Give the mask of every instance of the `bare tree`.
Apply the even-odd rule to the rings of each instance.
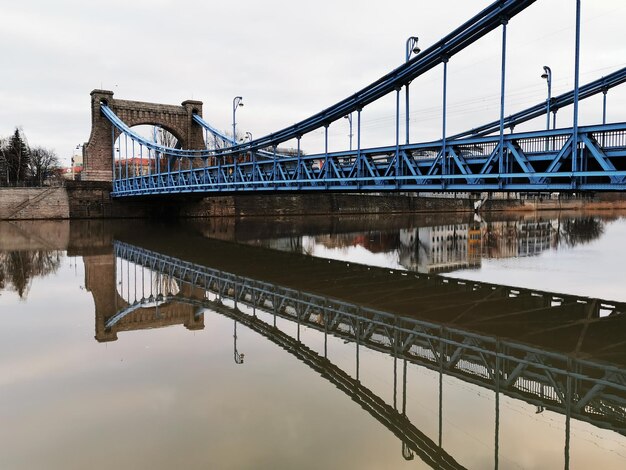
[[[178,144],[178,139],[170,132],[160,127],[155,127],[155,139],[156,143],[162,146],[170,148],[176,148]]]
[[[57,156],[54,151],[41,147],[36,147],[32,149],[28,166],[30,177],[34,184],[38,186],[42,186],[45,180],[53,175],[55,171],[59,168],[59,161]]]

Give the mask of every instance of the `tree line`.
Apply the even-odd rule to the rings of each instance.
[[[17,128],[10,137],[0,137],[0,186],[20,186],[24,185],[43,186],[45,182],[58,178],[60,167],[59,159],[53,150],[38,146],[34,147],[29,146],[26,138],[21,129]]]

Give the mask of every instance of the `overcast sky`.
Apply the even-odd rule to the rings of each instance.
[[[433,0],[369,2],[346,0],[303,2],[272,0],[261,1],[109,0],[105,2],[78,0],[0,0],[2,23],[0,30],[0,136],[8,136],[17,125],[23,128],[30,144],[52,148],[66,161],[77,144],[87,141],[90,130],[90,91],[98,87],[113,90],[116,98],[176,104],[191,98],[204,101],[204,118],[219,129],[230,129],[233,96],[243,95],[245,106],[237,112],[238,129],[258,137],[297,122],[359,90],[402,63],[406,38],[417,34],[423,50],[492,2],[483,0]],[[552,66],[554,95],[572,89],[575,0],[539,0],[508,24],[507,115],[546,98],[546,84],[540,77],[543,65]],[[498,118],[501,33],[499,29],[451,59],[449,66],[449,130],[451,134]],[[581,85],[626,65],[626,2],[622,0],[583,0]],[[428,140],[441,137],[441,66],[414,81],[411,88],[412,141]],[[393,142],[394,100],[393,95],[363,110],[363,146]],[[626,121],[626,85],[609,93],[608,120]],[[581,104],[582,124],[601,121],[601,96]],[[347,148],[347,120],[330,126],[331,146]],[[303,149],[315,150],[321,141],[322,132],[303,138]],[[559,125],[571,124],[571,114],[564,110],[558,114]],[[543,119],[531,125],[541,128]]]

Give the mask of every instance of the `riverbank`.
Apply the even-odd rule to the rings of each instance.
[[[256,195],[252,194],[214,196],[201,198],[196,195],[174,196],[170,198],[114,199],[110,197],[110,184],[95,182],[68,182],[65,187],[25,188],[0,188],[0,220],[26,220],[142,218],[277,216],[347,214],[450,213],[473,212],[477,199],[469,197],[461,198],[390,194],[366,194],[332,193]],[[590,198],[516,198],[496,197],[485,200],[481,208],[481,213],[505,211],[534,212],[538,211],[581,210],[599,211],[626,210],[626,199],[620,194],[600,194]]]

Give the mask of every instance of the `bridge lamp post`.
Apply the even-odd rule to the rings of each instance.
[[[236,112],[238,108],[239,107],[243,107],[242,97],[240,96],[236,96],[233,100],[233,118],[232,122],[233,132],[233,140],[236,144],[237,139],[236,136]]]
[[[608,88],[604,88],[602,89],[603,97],[603,105],[602,120],[602,124],[605,125],[606,123],[606,114],[607,96]]]
[[[347,119],[349,123],[349,150],[352,151],[352,141],[353,135],[352,118],[352,114],[349,114],[344,116],[344,119]]]
[[[408,38],[406,42],[405,57],[405,62],[409,62],[412,54],[418,55],[422,50],[418,47],[418,37],[413,36]],[[409,144],[410,139],[409,130],[409,88],[410,82],[406,84],[405,96],[406,100],[405,106],[406,110],[406,120],[405,124],[406,134],[406,144]]]
[[[551,68],[547,66],[543,66],[544,73],[540,76],[547,81],[547,102],[546,100],[547,105],[546,110],[547,108],[546,129],[549,130],[550,128],[550,110],[551,98],[552,76]]]

